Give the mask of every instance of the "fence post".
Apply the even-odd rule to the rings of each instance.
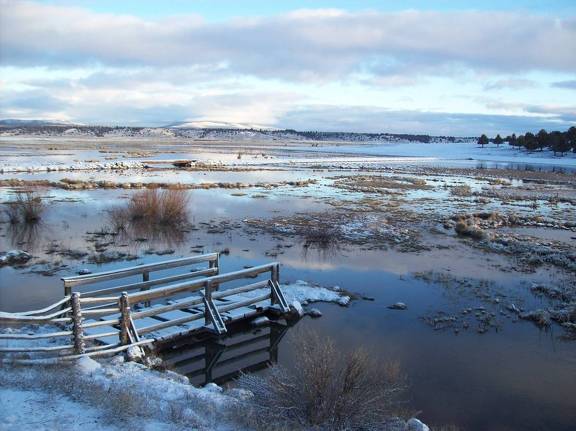
[[[122,292],[122,293],[119,299],[119,306],[121,315],[120,318],[120,330],[119,335],[121,345],[125,345],[130,344],[129,330],[130,324],[130,309],[129,300],[127,292]]]
[[[85,349],[84,338],[82,324],[82,316],[80,300],[80,292],[73,292],[71,298],[72,317],[73,329],[73,334],[74,350],[76,354],[85,354]]]
[[[148,282],[150,279],[150,273],[147,271],[146,271],[142,273],[142,276],[143,282]],[[147,301],[143,303],[144,307],[150,307],[151,304],[150,301]],[[140,290],[142,291],[148,290],[150,289],[149,287],[145,287]]]
[[[206,300],[204,309],[205,325],[208,325],[212,323],[208,309],[208,304],[210,304],[212,299],[212,287],[211,283],[208,281],[204,283],[204,296]]]
[[[278,262],[277,264],[275,264],[272,270],[272,281],[278,284],[279,285],[280,274],[279,272],[280,270]]]

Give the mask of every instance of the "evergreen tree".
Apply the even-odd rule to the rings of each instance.
[[[566,133],[567,142],[570,147],[572,151],[576,153],[576,127],[572,126]]]
[[[494,143],[499,147],[503,142],[503,140],[501,136],[499,135],[501,134],[497,134],[497,135],[494,139]]]
[[[524,138],[525,142],[524,141],[524,146],[527,150],[531,152],[534,151],[539,148],[539,143],[537,137],[533,134],[529,132],[525,134]]]
[[[479,138],[477,142],[482,148],[489,143],[489,141],[488,137],[484,134],[482,134],[480,138]]]
[[[554,154],[559,153],[562,155],[570,150],[570,144],[567,137],[567,134],[555,131],[550,133],[548,137],[550,147],[554,153]]]
[[[543,129],[541,129],[536,136],[536,137],[538,144],[537,146],[541,151],[549,145],[548,139],[549,139],[548,133]]]

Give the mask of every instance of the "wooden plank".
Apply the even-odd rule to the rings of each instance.
[[[72,310],[71,306],[51,314],[40,316],[29,316],[10,313],[0,312],[0,324],[12,323],[29,324],[41,323],[43,322],[48,323],[52,320],[59,316],[66,313],[70,312]]]
[[[243,300],[219,307],[219,312],[226,312],[249,305],[264,301],[271,297],[270,291],[266,293],[253,298],[248,298]]]
[[[35,315],[42,314],[49,311],[61,306],[66,303],[70,300],[70,296],[65,296],[65,297],[57,302],[50,305],[42,309],[23,312],[19,312],[13,313],[11,314],[22,316],[30,316]]]
[[[150,308],[142,311],[132,312],[132,319],[135,320],[156,315],[161,313],[179,309],[188,308],[193,305],[197,305],[202,303],[203,298],[199,296],[193,299],[188,299],[177,301],[173,304],[156,306],[153,306]]]
[[[81,304],[85,304],[104,303],[112,303],[116,304],[118,301],[118,297],[115,296],[111,297],[92,297],[82,296],[80,299]],[[86,296],[87,293],[82,294]],[[91,293],[93,292],[88,292]]]
[[[212,253],[203,255],[189,257],[142,265],[126,268],[90,274],[61,278],[66,287],[80,286],[97,282],[127,277],[133,275],[173,268],[203,262],[215,261],[218,257],[218,253]]]
[[[171,276],[161,278],[152,280],[128,284],[120,286],[89,291],[83,294],[91,297],[108,294],[117,293],[125,291],[138,290],[172,282],[192,278],[217,274],[217,268],[209,268],[207,269]]]
[[[60,332],[49,333],[39,334],[4,334],[0,333],[0,339],[25,340],[33,340],[59,337],[70,336],[72,335],[72,331],[64,331]]]
[[[221,299],[237,294],[266,287],[270,280],[264,280],[259,282],[258,282],[244,286],[239,287],[212,293],[212,297],[214,300]]]
[[[206,283],[222,283],[228,281],[245,278],[267,272],[269,272],[276,263],[271,263],[251,268],[205,278],[200,280],[176,284],[171,286],[164,287],[145,292],[134,293],[129,295],[131,303],[137,303],[156,299],[165,298],[181,292],[199,290],[203,288]]]
[[[82,311],[83,315],[92,317],[97,316],[104,316],[114,314],[118,314],[120,310],[119,310],[118,306],[114,308],[96,309],[83,309]]]
[[[124,351],[133,346],[138,346],[155,343],[156,339],[146,339],[132,344],[98,351],[89,352],[82,354],[66,355],[49,358],[27,359],[12,359],[3,362],[6,362],[14,364],[28,365],[45,364],[43,365],[57,364],[79,359],[83,357],[89,357],[111,355]]]
[[[139,326],[138,331],[140,334],[144,334],[156,331],[161,329],[168,328],[172,326],[176,326],[203,318],[205,316],[202,314],[197,314],[195,315],[191,315],[187,317],[165,322],[163,322],[146,327],[140,328]]]
[[[119,324],[119,320],[117,317],[116,319],[112,319],[95,321],[89,321],[83,324],[84,329],[97,327],[104,326],[108,326],[117,325]]]
[[[19,347],[4,347],[0,348],[0,353],[24,352],[51,352],[65,350],[70,350],[74,349],[75,345],[60,345],[62,346],[38,347],[23,346]]]

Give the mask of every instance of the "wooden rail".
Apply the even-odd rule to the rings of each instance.
[[[227,333],[227,322],[251,316],[271,308],[287,314],[289,308],[279,286],[279,263],[272,263],[219,275],[219,254],[210,254],[82,276],[62,278],[67,294],[62,300],[40,310],[17,313],[0,313],[0,327],[32,325],[39,325],[35,334],[0,333],[0,339],[8,342],[21,341],[62,340],[62,345],[16,345],[0,348],[0,359],[7,354],[21,353],[20,357],[11,357],[15,362],[30,363],[37,359],[44,361],[51,358],[30,357],[31,353],[52,355],[52,359],[63,360],[81,357],[117,353],[131,346],[144,345],[201,330],[209,330],[219,335]],[[124,285],[119,295],[113,295],[120,287],[100,289],[83,292],[73,291],[74,287],[167,269],[175,268],[208,261],[209,268],[180,275],[151,280],[148,274],[143,282]],[[267,275],[266,279],[241,286],[225,289],[220,287],[231,281]],[[51,326],[57,329],[49,333]],[[193,280],[181,281],[189,278],[197,278]]]

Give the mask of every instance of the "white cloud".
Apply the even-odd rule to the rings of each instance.
[[[29,2],[3,1],[0,37],[2,41],[2,63],[6,65],[52,65],[97,63],[116,66],[137,65],[161,66],[214,65],[226,62],[234,73],[294,80],[319,79],[338,79],[368,66],[378,75],[413,74],[422,70],[429,74],[442,73],[445,66],[460,65],[473,69],[503,71],[544,70],[570,72],[576,71],[576,57],[573,52],[576,41],[576,20],[506,12],[437,12],[411,11],[387,13],[379,12],[349,12],[334,10],[304,10],[273,17],[236,19],[217,23],[207,23],[195,15],[150,21],[130,16],[97,13],[78,8],[53,6]]]

